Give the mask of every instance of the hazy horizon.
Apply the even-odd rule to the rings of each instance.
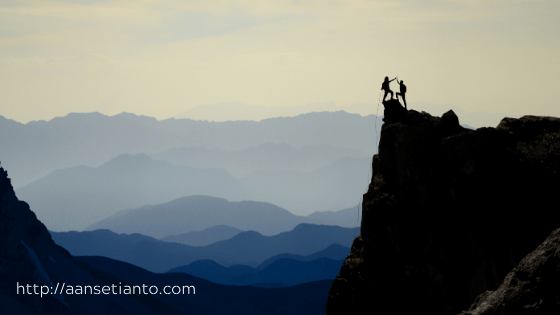
[[[64,0],[44,2],[31,1],[4,1],[0,6],[0,111],[0,115],[23,123],[35,120],[48,120],[74,112],[99,112],[110,116],[123,112],[165,119],[199,107],[225,103],[237,103],[274,109],[282,108],[297,112],[315,106],[343,110],[358,105],[376,106],[383,77],[398,77],[408,85],[407,102],[459,107],[470,112],[502,113],[507,116],[536,115],[560,116],[556,72],[560,54],[558,7],[555,1],[498,1],[486,0],[374,1],[358,0],[339,2],[303,1],[277,1],[273,3],[255,3],[244,0],[211,2],[89,1],[72,2]],[[396,93],[398,86],[394,81],[390,86]]]
[[[318,103],[311,103],[303,106],[295,107],[279,107],[251,106],[243,103],[236,102],[232,103],[221,103],[202,105],[166,118],[159,119],[155,117],[125,111],[111,115],[105,114],[98,111],[92,112],[71,112],[48,119],[24,121],[20,121],[0,114],[4,118],[26,125],[29,123],[43,121],[52,121],[53,119],[65,117],[71,114],[93,114],[97,113],[109,117],[126,114],[132,114],[141,117],[147,117],[162,121],[170,119],[187,119],[199,121],[216,122],[239,121],[253,121],[258,122],[267,119],[275,118],[292,117],[318,112],[332,112],[343,111],[352,114],[357,114],[363,117],[371,115],[382,117],[384,112],[384,107],[381,103],[377,105],[369,104],[355,104],[347,106],[338,106],[332,102]],[[461,124],[470,126],[475,128],[482,127],[495,127],[505,117],[519,118],[521,115],[507,115],[502,113],[494,112],[477,111],[475,112],[466,110],[457,106],[449,105],[437,105],[418,102],[409,103],[408,109],[427,112],[433,116],[440,116],[445,112],[449,110],[453,110],[459,118]],[[381,119],[378,123],[382,124]]]

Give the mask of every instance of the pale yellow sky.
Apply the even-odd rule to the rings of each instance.
[[[235,0],[229,1],[0,1],[0,115],[21,122],[64,116],[70,112],[100,112],[111,116],[124,111],[165,119],[202,104],[233,102],[272,107],[304,105],[317,102],[332,102],[341,107],[359,103],[377,104],[380,86],[385,76],[398,77],[408,86],[407,101],[441,105],[449,104],[471,111],[499,112],[511,115],[539,115],[560,116],[560,78],[560,1],[471,0],[377,1],[358,0],[330,1]]]

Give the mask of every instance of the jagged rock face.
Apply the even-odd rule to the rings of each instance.
[[[378,155],[374,156],[372,164],[373,173],[369,189],[363,197],[361,235],[353,244],[351,255],[347,258],[332,286],[327,306],[327,314],[344,314],[369,308],[372,313],[388,314],[423,313],[430,314],[456,314],[468,308],[477,295],[489,290],[496,290],[509,271],[527,254],[536,248],[552,230],[560,226],[556,219],[556,211],[550,205],[557,204],[557,193],[560,189],[560,118],[526,116],[519,119],[505,118],[497,128],[480,128],[475,131],[462,128],[455,114],[450,110],[440,118],[410,110],[403,115],[401,111],[394,109],[385,113]]]
[[[0,167],[0,279],[0,293],[3,297],[2,309],[8,313],[33,313],[70,314],[69,310],[60,297],[48,296],[41,298],[31,295],[26,295],[21,292],[17,293],[17,284],[31,284],[46,285],[44,279],[40,279],[41,273],[34,262],[33,257],[38,255],[31,248],[47,248],[54,244],[46,228],[37,219],[26,203],[18,200],[15,195],[6,171]],[[62,250],[58,250],[52,256],[69,255]],[[44,244],[49,242],[53,244]]]
[[[0,314],[156,314],[160,313],[177,314],[175,310],[157,301],[151,296],[93,295],[74,295],[62,294],[50,295],[24,294],[23,288],[17,291],[17,285],[46,285],[55,287],[57,283],[69,285],[98,285],[102,286],[116,283],[121,280],[93,269],[88,265],[77,261],[63,248],[55,244],[46,228],[36,217],[27,203],[18,200],[5,170],[0,167]]]
[[[502,315],[541,314],[560,314],[560,229],[557,229],[534,251],[525,257],[506,277],[503,283],[495,292],[487,291],[476,298],[475,302],[468,311],[460,313],[463,315]]]

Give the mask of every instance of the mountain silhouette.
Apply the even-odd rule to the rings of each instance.
[[[292,259],[299,261],[310,261],[322,258],[328,258],[332,260],[337,260],[344,259],[350,253],[350,248],[339,244],[333,244],[322,250],[318,252],[308,255],[287,254],[287,253],[276,255],[262,262],[256,269],[260,271],[277,260],[284,258]]]
[[[164,152],[149,155],[155,159],[165,160],[175,165],[185,165],[197,168],[223,168],[229,173],[239,178],[258,171],[278,171],[282,170],[301,171],[311,171],[331,164],[344,157],[362,158],[367,157],[362,150],[333,147],[327,144],[315,145],[307,145],[300,148],[295,148],[285,143],[264,143],[257,146],[242,149],[238,151],[227,150],[215,148],[209,149],[202,147],[192,147],[172,148]]]
[[[103,257],[73,257],[63,248],[55,244],[45,226],[39,221],[26,203],[17,199],[5,170],[0,166],[0,313],[5,314],[61,314],[65,315],[138,314],[146,315],[165,314],[284,314],[323,314],[331,280],[317,281],[296,286],[276,289],[268,289],[251,286],[228,286],[220,285],[186,274],[155,274],[141,268],[122,262]],[[147,294],[87,294],[69,293],[68,286],[75,288],[89,286],[93,288],[97,285],[103,288],[150,285],[164,291],[165,286],[178,286],[182,288],[187,285],[193,294]],[[29,294],[35,290],[33,285],[51,289],[63,283],[66,288],[62,294]],[[141,240],[146,238],[135,234],[134,238]]]
[[[249,201],[230,202],[225,199],[205,196],[187,196],[160,205],[148,206],[122,211],[97,223],[87,227],[87,230],[107,229],[120,233],[139,233],[159,238],[188,231],[195,231],[212,227],[218,225],[227,225],[240,230],[255,230],[267,235],[272,235],[292,229],[302,220],[286,210],[268,203]]]
[[[218,225],[199,231],[189,232],[177,235],[169,235],[160,239],[166,242],[174,242],[192,246],[203,246],[208,245],[215,242],[228,239],[242,232],[242,230],[231,227],[224,225]]]
[[[186,265],[198,260],[209,259],[227,267],[237,264],[241,264],[255,267],[267,259],[277,255],[285,253],[303,255],[309,255],[320,251],[335,243],[349,247],[354,237],[359,233],[358,228],[344,228],[336,226],[328,226],[305,224],[300,224],[291,231],[282,233],[272,236],[264,236],[254,231],[241,232],[230,239],[221,241],[205,246],[190,246],[182,244],[161,241],[154,238],[139,234],[119,234],[106,230],[97,230],[89,232],[50,232],[54,241],[75,256],[102,256],[130,263],[154,272],[165,272],[176,267]]]
[[[186,195],[199,194],[232,198],[244,195],[243,188],[239,181],[223,170],[217,169],[196,169],[186,166],[176,166],[164,161],[154,161],[145,154],[131,155],[126,154],[119,156],[96,168],[82,166],[57,171],[16,191],[18,195],[29,202],[34,208],[37,215],[51,230],[80,230],[115,213],[119,210],[164,202]]]
[[[196,261],[186,266],[182,266],[171,269],[168,273],[178,272],[190,274],[219,284],[240,285],[257,285],[262,286],[266,283],[270,287],[288,286],[325,279],[334,279],[338,272],[344,259],[348,255],[350,248],[336,244],[328,247],[324,250],[307,256],[288,254],[282,254],[274,256],[268,259],[255,268],[243,265],[233,265],[229,267],[222,266],[211,260],[202,260]]]
[[[177,166],[165,161],[154,160],[144,154],[132,155],[125,154],[117,157],[96,168],[82,166],[57,171],[17,190],[18,195],[28,201],[34,208],[39,218],[44,221],[51,229],[56,231],[81,230],[122,210],[167,202],[184,196],[201,195],[225,198],[229,200],[250,200],[273,203],[298,214],[329,210],[334,211],[352,206],[359,201],[359,190],[367,186],[369,159],[343,158],[330,165],[311,172],[286,171],[278,172],[261,172],[239,180],[221,169],[197,169],[186,166]],[[175,235],[193,230],[172,231]],[[224,222],[206,226],[228,224]],[[168,236],[164,235],[148,234],[158,237]]]
[[[180,310],[184,314],[298,314],[324,314],[328,290],[332,280],[317,281],[289,287],[273,289],[265,289],[254,286],[229,286],[219,285],[187,274],[177,273],[155,274],[133,265],[104,257],[92,256],[84,256],[77,259],[104,273],[119,275],[125,281],[134,285],[141,285],[147,283],[160,287],[177,285],[181,287],[186,284],[194,285],[196,289],[196,295],[155,295],[159,300]]]
[[[172,148],[195,147],[216,148],[232,151],[237,151],[266,143],[285,144],[297,148],[312,145],[326,144],[332,147],[360,150],[371,156],[374,152],[372,147],[367,145],[370,134],[374,134],[375,115],[365,117],[340,111],[336,112],[309,113],[295,117],[265,119],[258,122],[248,121],[210,122],[185,119],[170,119],[159,121],[154,118],[126,113],[110,116],[94,113],[71,113],[64,117],[58,117],[48,121],[34,121],[24,124],[13,121],[0,116],[0,159],[16,179],[14,186],[20,188],[56,170],[83,165],[92,167],[96,167],[119,155],[126,154],[152,153],[164,152]]]
[[[252,173],[241,179],[248,191],[250,200],[270,202],[294,213],[306,215],[318,211],[335,211],[346,208],[359,203],[361,194],[366,189],[370,176],[370,158],[358,158],[344,157],[329,165],[310,172],[285,171],[267,172],[263,171]]]
[[[108,229],[114,232],[127,234],[138,233],[158,238],[198,231],[218,225],[227,225],[240,230],[253,230],[265,235],[272,235],[291,230],[300,223],[307,223],[325,225],[337,225],[345,227],[354,227],[358,225],[359,211],[357,207],[334,211],[316,212],[306,216],[297,216],[277,206],[267,203],[250,201],[232,202],[219,198],[204,196],[190,196],[177,199],[167,203],[120,211],[116,214],[87,227],[85,230]],[[212,239],[218,234],[208,234],[208,240]],[[183,243],[180,238],[176,238],[172,241]],[[172,239],[164,239],[168,242]]]

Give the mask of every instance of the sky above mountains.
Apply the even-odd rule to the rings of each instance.
[[[344,1],[127,1],[8,1],[0,2],[0,114],[15,121],[47,120],[73,112],[100,112],[111,116],[124,111],[163,119],[173,117],[201,105],[239,102],[250,106],[293,107],[319,103],[334,105],[339,109],[358,104],[376,106],[383,77],[400,77],[408,87],[407,101],[441,105],[454,105],[471,112],[482,111],[517,116],[526,114],[560,116],[556,101],[560,96],[557,74],[560,64],[560,10],[556,0],[510,1],[473,0],[383,1],[352,0]],[[398,86],[392,82],[392,89],[397,92]]]

